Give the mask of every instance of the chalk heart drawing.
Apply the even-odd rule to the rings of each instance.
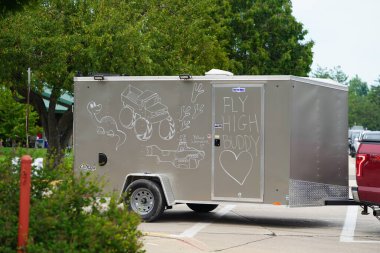
[[[221,166],[225,173],[229,176],[240,185],[243,185],[251,172],[253,167],[253,160],[252,156],[249,152],[245,151],[240,152],[237,156],[235,152],[229,150],[225,150],[220,153],[219,160]]]

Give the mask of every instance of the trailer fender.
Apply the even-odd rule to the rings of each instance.
[[[154,181],[160,184],[161,188],[162,188],[167,206],[171,206],[175,204],[175,200],[169,178],[167,176],[159,174],[134,173],[132,173],[127,175],[124,181],[123,189],[120,195],[121,196],[126,190],[129,185],[134,181],[140,179],[145,179]]]

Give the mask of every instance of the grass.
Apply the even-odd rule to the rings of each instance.
[[[1,160],[1,159],[7,156],[16,156],[20,157],[24,155],[29,155],[33,158],[37,158],[42,157],[43,159],[46,155],[47,151],[47,149],[43,149],[29,148],[30,149],[24,148],[19,148],[5,147],[1,147],[0,150],[0,162]]]
[[[24,155],[29,155],[33,158],[31,159],[41,158],[45,158],[47,153],[47,149],[42,148],[44,149],[31,148],[27,149],[28,148],[19,148],[5,147],[1,147],[0,150],[0,163],[4,162],[7,158],[12,157],[20,157],[20,158]],[[66,151],[64,160],[64,164],[67,166],[72,166],[73,164],[73,152],[72,150],[70,151]]]

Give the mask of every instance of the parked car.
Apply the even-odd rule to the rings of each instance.
[[[367,130],[369,131],[362,131],[358,137],[356,138],[354,138],[354,140],[353,144],[355,149],[355,153],[357,153],[360,143],[363,140],[376,140],[378,135],[380,134],[380,131],[371,131]]]
[[[373,213],[380,221],[380,131],[373,131],[371,132],[363,132],[360,138],[361,138],[356,156],[356,173],[357,187],[352,187],[352,191],[353,195],[355,201],[361,203],[364,207],[363,213],[366,214],[368,213],[368,207],[373,208]]]
[[[367,133],[371,131],[361,131],[359,135],[353,139],[353,143],[355,154],[357,153],[359,145],[360,145],[360,141],[362,137],[363,133]]]
[[[361,131],[365,130],[363,126],[358,126],[354,125],[356,126],[352,126],[350,130],[363,130]]]
[[[364,130],[359,129],[357,130],[349,130],[348,139],[348,148],[349,154],[351,157],[355,157],[356,151],[354,144],[355,139],[359,140],[358,139],[360,135]]]
[[[367,141],[374,142],[372,141],[376,142],[380,140],[380,131],[363,131],[359,136],[359,142],[369,142]]]

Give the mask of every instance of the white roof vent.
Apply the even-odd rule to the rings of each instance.
[[[216,69],[212,69],[204,74],[207,76],[212,75],[218,75],[231,76],[235,75],[232,73],[224,70]]]

